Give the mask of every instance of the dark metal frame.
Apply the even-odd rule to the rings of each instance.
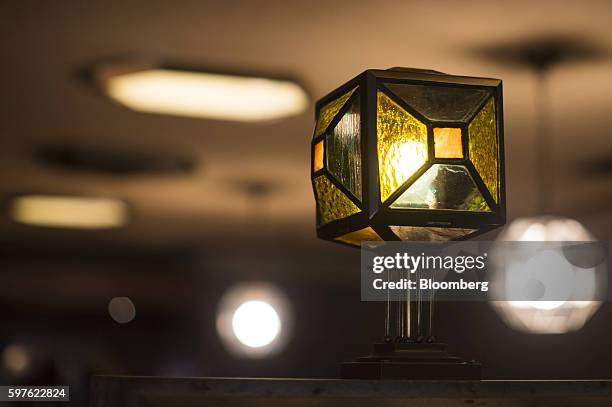
[[[323,140],[341,119],[356,98],[360,98],[361,112],[362,199],[360,203],[327,169],[324,155],[324,168],[315,173],[311,159],[311,176],[315,196],[314,179],[323,174],[362,210],[357,214],[322,225],[320,221],[319,208],[317,202],[317,234],[319,238],[329,240],[369,226],[375,230],[383,240],[401,240],[390,230],[388,225],[477,229],[474,233],[458,238],[462,240],[494,229],[506,223],[506,204],[502,81],[497,79],[447,75],[435,71],[400,68],[388,70],[367,70],[344,84],[318,101],[315,108],[316,118],[323,106],[359,86],[329,124],[323,134],[312,139],[311,157],[314,153],[314,145]],[[497,124],[499,179],[499,204],[494,200],[485,184],[469,159],[468,136],[468,125],[489,99],[485,98],[465,122],[451,121],[436,121],[428,119],[408,105],[385,86],[386,83],[401,83],[421,85],[482,89],[495,98]],[[378,90],[382,90],[388,97],[426,125],[428,130],[428,161],[384,202],[380,202],[380,190],[378,168],[376,122]],[[434,164],[450,164],[465,165],[492,212],[477,212],[456,210],[390,209],[389,205]],[[463,159],[434,158],[433,127],[460,127],[462,131]]]

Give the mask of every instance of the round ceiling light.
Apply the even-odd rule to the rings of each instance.
[[[281,323],[277,312],[271,305],[263,301],[247,301],[243,303],[234,311],[232,319],[232,326],[234,334],[239,341],[245,345],[252,348],[260,348],[273,342],[278,335],[281,329]]]
[[[567,251],[564,246],[563,255],[549,251],[534,250],[534,256],[528,260],[520,259],[509,265],[507,271],[504,275],[506,287],[518,287],[525,284],[537,283],[545,293],[548,289],[559,291],[559,284],[565,289],[564,298],[555,298],[551,300],[525,301],[492,301],[492,306],[505,322],[514,329],[528,333],[541,334],[556,334],[580,330],[602,304],[598,299],[602,298],[601,288],[607,286],[605,281],[606,273],[601,271],[605,266],[605,258],[601,258],[601,262],[585,265],[573,257],[571,251]],[[544,248],[545,242],[571,242],[594,241],[593,237],[582,224],[575,220],[561,217],[544,216],[540,217],[518,219],[511,223],[499,237],[498,241],[540,242]],[[523,282],[527,275],[532,276]],[[508,298],[512,298],[511,294],[507,293]],[[589,254],[588,259],[595,258]]]
[[[224,294],[219,304],[216,324],[218,333],[226,349],[237,356],[256,358],[265,357],[280,351],[286,343],[290,333],[291,323],[291,312],[289,303],[285,295],[276,287],[267,283],[242,283],[228,289]]]

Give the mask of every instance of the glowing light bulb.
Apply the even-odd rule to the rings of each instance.
[[[281,321],[275,309],[269,304],[263,301],[248,301],[241,304],[234,313],[232,320],[232,328],[235,335],[242,344],[253,348],[257,348],[265,346],[273,342],[279,334],[281,327]]]
[[[279,288],[272,284],[264,282],[243,282],[230,287],[222,296],[219,303],[216,324],[218,334],[225,348],[235,356],[251,358],[264,358],[281,351],[285,346],[292,330],[292,314],[290,302],[286,296]]]
[[[397,179],[407,179],[422,165],[424,153],[424,149],[422,144],[414,141],[408,141],[397,146],[399,152],[395,156],[396,159],[392,166],[395,167],[396,175]]]

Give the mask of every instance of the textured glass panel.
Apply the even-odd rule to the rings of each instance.
[[[314,147],[313,166],[313,171],[315,172],[323,168],[324,150],[324,140],[322,140],[317,143],[316,143]]]
[[[464,121],[469,117],[487,96],[487,91],[475,88],[435,86],[431,85],[393,84],[390,83],[385,85],[409,105],[426,117],[431,120],[441,120]]]
[[[352,201],[325,176],[320,176],[315,178],[314,183],[318,201],[321,224],[325,224],[338,219],[344,218],[359,212],[360,210]]]
[[[499,190],[499,174],[498,147],[495,106],[494,99],[492,96],[468,126],[469,146],[469,156],[471,161],[496,202],[499,202],[498,198]]]
[[[335,240],[349,244],[360,246],[362,241],[382,241],[378,234],[370,227],[367,227],[362,229],[352,232],[346,234],[335,238]]]
[[[461,136],[461,128],[434,128],[434,140],[435,158],[463,158],[463,154]]]
[[[465,167],[458,165],[434,164],[406,190],[400,196],[390,207],[400,209],[443,209],[477,211],[477,212],[490,211],[489,207],[479,191],[468,171]]]
[[[425,163],[428,157],[427,136],[427,127],[403,109],[383,93],[379,91],[377,97],[377,149],[378,153],[381,201],[384,201]]]
[[[470,234],[476,231],[476,229],[456,228],[426,227],[398,226],[390,226],[390,228],[401,240],[408,241],[445,241],[459,238]]]
[[[338,123],[331,134],[327,135],[327,167],[331,174],[346,188],[352,192],[354,196],[361,200],[362,195],[361,172],[360,102],[357,98]]]
[[[356,87],[342,96],[334,100],[323,106],[320,110],[316,125],[314,136],[315,137],[319,136],[325,132],[328,126],[339,111],[354,92],[358,88]]]

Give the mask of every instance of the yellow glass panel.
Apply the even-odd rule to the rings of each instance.
[[[494,98],[492,96],[468,126],[469,146],[469,156],[471,161],[496,202],[498,202],[499,192],[499,175],[498,146],[496,123],[496,118]]]
[[[325,132],[328,126],[336,115],[355,91],[358,87],[353,88],[353,89],[342,96],[334,100],[323,106],[320,110],[316,125],[314,136],[315,137],[319,136]]]
[[[461,128],[433,128],[434,138],[435,158],[463,158],[463,154],[461,136]]]
[[[446,241],[456,239],[460,237],[464,237],[475,232],[477,229],[457,228],[425,227],[401,226],[390,226],[391,231],[398,236],[401,240],[408,241]]]
[[[314,147],[313,166],[313,171],[315,172],[322,169],[324,165],[323,163],[324,155],[324,140],[322,140],[317,143],[316,143]]]
[[[385,201],[388,197],[423,165],[428,160],[427,135],[427,130],[426,126],[403,109],[382,92],[378,90],[377,117],[377,146],[379,166],[380,188],[381,201]]]
[[[344,218],[359,212],[360,210],[350,199],[325,176],[320,176],[314,179],[314,184],[317,196],[319,207],[320,218],[321,224],[325,224],[335,220]]]
[[[370,227],[367,227],[362,229],[352,232],[346,234],[335,238],[335,240],[345,243],[350,244],[357,246],[360,246],[362,241],[382,241],[379,235]]]

